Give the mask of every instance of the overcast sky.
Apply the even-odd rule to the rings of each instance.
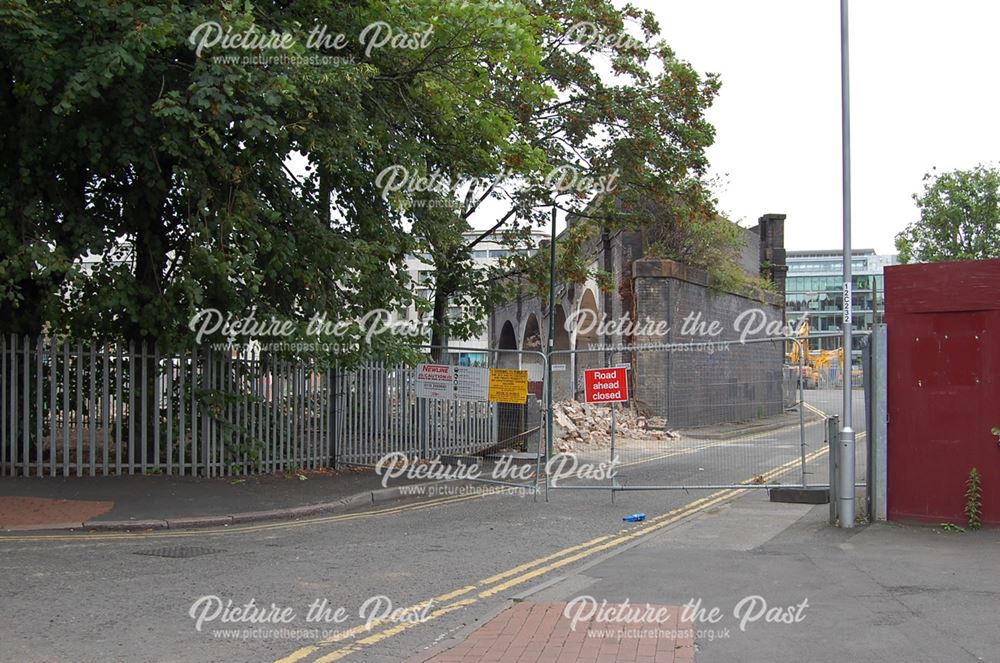
[[[726,183],[718,193],[721,208],[730,218],[751,225],[764,212],[786,213],[786,248],[793,249],[841,248],[841,208],[839,0],[633,0],[634,4],[655,10],[668,43],[700,71],[720,73],[723,87],[709,116],[717,130],[716,142],[708,154],[714,170]],[[1000,161],[1000,3],[996,0],[853,0],[850,11],[854,247],[894,253],[893,236],[918,215],[911,194],[922,190],[922,176],[926,171],[969,167]]]

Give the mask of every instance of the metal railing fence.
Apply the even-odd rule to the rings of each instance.
[[[331,458],[331,373],[306,362],[292,362],[256,353],[240,353],[202,348],[165,355],[154,345],[84,343],[14,336],[0,337],[0,475],[44,476],[152,474],[216,476],[280,471],[328,466]]]

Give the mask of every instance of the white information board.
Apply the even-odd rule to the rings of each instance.
[[[419,364],[416,369],[415,386],[416,397],[447,400],[486,401],[489,393],[489,370],[485,368],[429,364]]]

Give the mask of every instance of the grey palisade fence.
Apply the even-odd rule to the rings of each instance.
[[[49,476],[113,475],[143,473],[213,476],[323,467],[332,463],[333,371],[257,353],[237,353],[200,348],[165,355],[154,345],[84,343],[4,335],[0,340],[0,475]]]

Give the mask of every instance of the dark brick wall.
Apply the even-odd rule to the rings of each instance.
[[[740,265],[745,272],[751,275],[755,276],[760,274],[760,267],[761,245],[758,227],[743,229],[744,241],[744,245],[740,257]]]
[[[774,213],[761,216],[755,229],[760,238],[759,247],[760,256],[759,263],[762,267],[762,273],[764,264],[770,265],[769,274],[779,293],[785,294],[785,286],[788,269],[784,244],[784,225],[787,215]]]
[[[709,288],[705,274],[670,261],[642,260],[634,264],[637,319],[666,320],[670,327],[668,336],[636,335],[636,345],[660,343],[685,344],[682,348],[670,350],[643,350],[634,357],[636,396],[650,412],[666,418],[670,426],[680,428],[727,422],[747,421],[780,414],[783,408],[783,341],[741,343],[735,325],[740,315],[749,309],[758,309],[766,323],[780,323],[783,315],[779,300],[761,301]],[[681,332],[684,317],[699,312],[706,325],[717,320],[720,330],[716,337]],[[747,339],[763,339],[768,336],[763,331],[748,335]]]

